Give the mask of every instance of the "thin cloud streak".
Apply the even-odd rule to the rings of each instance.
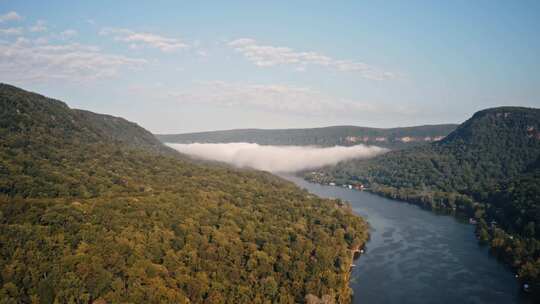
[[[158,49],[163,52],[171,52],[187,48],[190,46],[179,39],[161,36],[156,34],[144,32],[136,32],[128,29],[116,28],[103,28],[99,33],[100,35],[107,36],[112,36],[114,40],[123,42],[129,44],[131,48],[137,48],[141,46],[145,46]]]
[[[309,66],[319,66],[343,72],[357,72],[365,78],[373,80],[386,80],[396,78],[396,74],[382,70],[362,62],[347,60],[340,60],[312,51],[307,51],[299,52],[287,47],[279,47],[259,44],[256,40],[248,38],[241,38],[229,42],[227,45],[243,55],[247,60],[260,67],[271,67],[281,65],[291,65],[298,71],[303,71]]]
[[[0,42],[0,71],[3,76],[1,81],[35,81],[40,82],[54,80],[81,81],[98,79],[108,77],[115,76],[122,67],[136,67],[145,64],[146,60],[105,53],[95,46],[84,45],[76,43],[62,44],[49,44],[46,39],[38,39],[32,40],[21,37],[12,42]]]
[[[34,25],[29,28],[30,32],[40,33],[41,32],[46,32],[48,29],[44,20],[38,20]]]
[[[12,21],[17,21],[22,20],[22,16],[20,16],[17,12],[13,11],[11,11],[5,14],[1,15],[0,16],[0,23],[2,23]]]
[[[0,28],[0,35],[6,35],[10,36],[10,35],[14,36],[18,36],[22,35],[24,30],[20,27],[15,27],[17,28]]]
[[[283,84],[256,84],[234,83],[222,81],[212,81],[210,82],[202,82],[188,89],[180,90],[160,90],[160,94],[167,91],[166,95],[162,99],[171,100],[181,103],[202,104],[243,109],[248,108],[261,111],[306,116],[343,116],[397,113],[401,115],[408,115],[412,110],[394,106],[366,102],[344,98],[334,97],[308,87],[295,86]],[[156,95],[155,90],[149,88],[149,94]]]
[[[387,149],[375,146],[370,146],[358,145],[350,147],[337,146],[333,147],[280,146],[265,146],[252,143],[200,144],[201,143],[189,144],[175,144],[169,143],[168,145],[180,152],[191,156],[207,160],[224,162],[242,168],[250,168],[277,173],[283,173],[296,172],[331,165],[337,164],[338,162],[357,158],[370,158],[385,153]]]
[[[59,35],[60,39],[61,39],[65,40],[70,39],[78,35],[78,33],[77,31],[72,29],[62,31]]]

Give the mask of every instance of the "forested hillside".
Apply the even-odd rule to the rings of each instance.
[[[319,297],[330,303],[349,303],[351,294],[348,283],[351,249],[361,246],[367,239],[366,223],[352,214],[343,202],[319,199],[272,175],[253,171],[239,171],[226,167],[192,163],[158,143],[148,132],[134,124],[118,118],[70,109],[66,104],[7,85],[0,85],[0,303],[296,303]]]
[[[285,129],[271,130],[255,129],[233,130],[180,134],[156,135],[162,142],[173,143],[221,143],[242,142],[257,143],[263,145],[307,145],[330,146],[341,145],[348,146],[360,144],[375,145],[392,149],[398,149],[416,146],[440,140],[452,131],[458,125],[448,124],[441,125],[430,125],[411,127],[383,129],[349,126],[337,126],[321,128],[303,129]]]
[[[523,282],[532,283],[536,293],[540,291],[540,191],[540,177],[538,171],[540,156],[540,109],[509,107],[502,107],[480,111],[441,141],[428,145],[400,151],[393,151],[370,160],[347,161],[330,168],[326,168],[315,174],[307,173],[306,178],[317,182],[362,183],[372,191],[383,195],[416,203],[431,209],[466,213],[479,219],[478,234],[483,241],[489,241],[494,249],[517,269]]]
[[[134,123],[121,118],[102,114],[98,114],[88,111],[75,109],[73,110],[81,122],[85,123],[89,126],[91,131],[98,133],[101,137],[108,138],[126,145],[133,148],[168,154],[176,154],[174,150],[163,145],[153,134]]]
[[[502,180],[516,176],[521,172],[540,155],[540,110],[520,108],[497,108],[479,112],[440,142],[410,150],[394,151],[370,160],[354,160],[342,163],[326,171],[338,179],[356,179],[372,184],[379,184],[401,188],[427,189],[472,194],[482,194],[482,190],[494,185]]]

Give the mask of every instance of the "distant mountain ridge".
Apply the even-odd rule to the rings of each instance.
[[[440,140],[456,128],[456,124],[441,124],[439,125],[429,125],[384,129],[353,126],[336,126],[317,128],[293,129],[243,129],[177,134],[157,134],[156,137],[163,142],[172,143],[223,143],[242,142],[257,143],[263,145],[302,145],[333,146],[338,145],[349,146],[358,144],[375,145],[387,148],[396,149],[415,146]]]

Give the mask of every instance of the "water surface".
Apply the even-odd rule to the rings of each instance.
[[[365,192],[309,183],[297,177],[283,176],[320,197],[339,198],[350,202],[355,212],[363,217],[369,222],[371,239],[367,244],[365,254],[355,261],[350,283],[355,295],[353,303],[529,303],[520,294],[518,284],[509,268],[499,262],[489,254],[487,247],[478,245],[474,233],[474,226],[461,222],[450,216],[438,215],[407,203],[396,201]]]

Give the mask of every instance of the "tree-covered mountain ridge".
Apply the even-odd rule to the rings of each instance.
[[[467,194],[481,194],[481,190],[518,175],[537,159],[540,154],[540,133],[539,128],[540,110],[515,107],[500,107],[477,112],[473,117],[465,122],[441,141],[410,149],[393,151],[369,160],[353,160],[341,163],[326,171],[338,179],[357,179],[370,184],[384,184],[404,188],[421,188],[427,190],[454,191]]]
[[[37,94],[23,91],[16,87],[6,84],[0,84],[0,89],[4,98],[2,100],[2,116],[4,124],[8,124],[13,122],[15,117],[18,122],[31,119],[35,120],[33,125],[44,125],[49,124],[49,127],[54,127],[68,130],[76,130],[85,136],[87,140],[109,139],[136,148],[140,148],[163,153],[170,153],[174,151],[163,146],[150,132],[142,128],[135,123],[126,120],[122,118],[103,114],[97,114],[85,110],[71,109],[63,102]],[[69,135],[67,132],[63,135]]]
[[[441,141],[427,145],[399,151],[392,151],[369,160],[355,160],[343,162],[333,167],[328,167],[315,172],[306,173],[306,178],[312,181],[324,183],[350,184],[361,183],[371,191],[386,196],[415,203],[430,209],[453,213],[464,213],[476,218],[479,238],[489,243],[498,255],[516,269],[520,279],[536,293],[540,291],[540,198],[540,179],[539,173],[540,153],[540,109],[519,107],[499,107],[479,111]]]
[[[351,250],[363,245],[367,238],[367,225],[342,202],[318,198],[279,178],[266,173],[192,162],[164,146],[145,129],[123,119],[69,108],[65,103],[3,84],[0,88],[0,303],[298,303],[320,299],[330,303],[349,303],[352,295],[348,284]]]
[[[161,134],[156,136],[160,141],[168,143],[225,143],[246,142],[264,145],[298,145],[331,146],[339,145],[348,146],[360,144],[375,145],[391,149],[398,149],[420,145],[441,140],[458,126],[453,124],[442,124],[438,125],[429,125],[384,129],[353,126],[335,126],[319,128],[291,129],[241,129],[179,134]]]

